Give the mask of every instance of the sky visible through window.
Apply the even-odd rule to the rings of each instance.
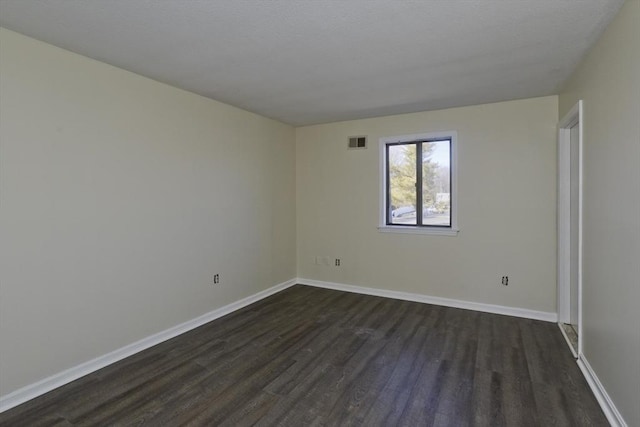
[[[435,143],[437,144],[433,144],[434,148],[433,153],[432,151],[431,158],[432,162],[437,163],[441,166],[449,167],[450,159],[450,150],[448,144],[439,144]]]

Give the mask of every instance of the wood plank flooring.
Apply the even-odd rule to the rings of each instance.
[[[352,426],[607,426],[607,421],[578,368],[556,324],[297,285],[282,292],[96,372],[1,414],[1,426],[147,425],[156,426]]]

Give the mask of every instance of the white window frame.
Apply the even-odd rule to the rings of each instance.
[[[380,202],[379,209],[379,222],[378,231],[386,233],[393,233],[416,234],[450,236],[457,236],[459,232],[457,217],[458,217],[458,205],[457,200],[458,196],[457,173],[458,166],[457,157],[457,131],[442,131],[408,135],[385,137],[379,139],[379,156],[380,164],[379,168],[380,182],[379,198]],[[386,224],[387,195],[386,168],[386,145],[396,143],[406,143],[439,139],[451,139],[451,163],[450,167],[451,171],[451,226],[449,227],[422,225],[424,226],[411,225],[403,226]]]

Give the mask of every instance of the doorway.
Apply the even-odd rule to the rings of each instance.
[[[560,328],[576,359],[582,352],[581,329],[582,320],[581,307],[582,272],[582,130],[583,126],[582,113],[582,101],[579,101],[559,123],[558,150],[558,285],[558,316]]]

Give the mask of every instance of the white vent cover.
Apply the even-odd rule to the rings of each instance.
[[[365,136],[350,136],[348,139],[348,148],[351,149],[366,149],[367,147],[367,137]]]

